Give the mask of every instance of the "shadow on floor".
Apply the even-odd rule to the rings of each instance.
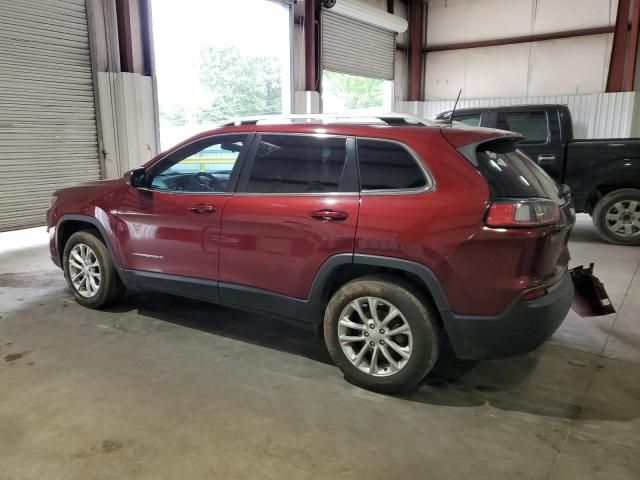
[[[453,407],[474,407],[489,404],[495,408],[558,418],[589,420],[629,420],[610,410],[585,412],[580,404],[586,386],[597,367],[597,357],[584,364],[577,364],[572,360],[559,360],[544,366],[539,363],[539,355],[551,355],[548,351],[507,359],[484,362],[458,360],[447,347],[431,374],[413,391],[399,397],[412,402]],[[266,317],[233,309],[168,295],[146,293],[128,297],[110,312],[121,313],[136,310],[141,315],[173,324],[262,346],[304,357],[327,364],[333,364],[322,340],[316,337],[312,326],[277,318]],[[549,370],[558,368],[559,363],[565,367],[561,373]],[[640,416],[640,406],[632,416]],[[575,380],[578,374],[582,380]]]
[[[240,310],[175,296],[149,292],[126,296],[124,300],[106,311],[117,313],[122,313],[136,310],[141,315],[184,327],[196,329],[208,333],[222,336],[304,357],[327,364],[334,365],[321,339],[317,338],[314,328],[311,324],[250,313]]]
[[[412,402],[460,408],[488,405],[498,409],[566,419],[624,421],[640,416],[640,402],[636,407],[622,411],[611,408],[583,408],[584,394],[598,368],[598,357],[590,355],[577,357],[573,350],[562,347],[552,346],[525,356],[484,362],[464,361],[458,359],[446,348],[432,372],[410,393],[396,397]],[[145,326],[139,333],[143,335],[150,329],[166,329],[171,325],[189,328],[289,353],[327,364],[332,362],[322,340],[316,337],[313,326],[254,314],[184,298],[155,293],[141,293],[125,297],[123,301],[104,312],[117,317],[124,312],[137,312]],[[37,286],[37,279],[22,279],[30,286]],[[156,323],[144,321],[144,317],[161,321]],[[128,326],[123,322],[122,329],[126,331]],[[46,276],[40,282],[49,280]]]

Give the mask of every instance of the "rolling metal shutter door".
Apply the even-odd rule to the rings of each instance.
[[[94,95],[85,4],[84,0],[31,0],[27,2],[12,0],[0,0],[0,231],[45,224],[45,212],[49,206],[50,195],[56,189],[86,181],[99,179],[100,175]]]
[[[335,13],[330,10],[322,10],[322,39],[321,48],[322,68],[341,73],[388,80],[394,80],[395,32],[378,27]]]

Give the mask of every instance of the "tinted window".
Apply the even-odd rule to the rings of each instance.
[[[337,192],[346,159],[346,139],[338,137],[323,137],[300,135],[263,135],[258,146],[248,184],[247,191],[251,193],[312,193]]]
[[[546,113],[542,111],[535,111],[531,112],[498,112],[496,128],[515,132],[519,133],[525,137],[523,141],[534,143],[542,143],[546,142],[548,125]]]
[[[177,151],[172,153],[151,168],[149,182],[153,189],[191,193],[213,192],[218,193],[226,191],[230,176],[236,161],[245,144],[246,135],[225,135],[201,140],[188,145]]]
[[[423,172],[412,155],[403,147],[396,143],[377,140],[365,140],[359,139],[357,143],[358,147],[358,157],[362,190],[387,190],[412,189],[424,187],[427,182]]]
[[[467,125],[476,127],[480,125],[480,114],[468,114],[470,115],[466,115],[454,116],[454,121],[462,123]]]
[[[491,192],[494,197],[538,197],[549,198],[564,203],[559,194],[559,187],[538,165],[519,151],[514,151],[503,153],[497,153],[493,151],[478,151],[476,155],[479,170],[488,181]]]

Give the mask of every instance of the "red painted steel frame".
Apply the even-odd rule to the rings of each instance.
[[[414,2],[410,4],[409,25],[409,56],[408,60],[409,70],[409,92],[408,101],[422,101],[423,97],[424,56],[423,51],[424,25],[424,16],[425,6],[423,2]]]

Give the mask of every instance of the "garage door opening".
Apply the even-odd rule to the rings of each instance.
[[[183,0],[179,2],[167,2],[163,0],[152,0],[161,148],[165,149],[226,119],[244,116],[291,113],[291,77],[290,6],[266,0],[245,0],[241,2],[225,2],[205,0]]]
[[[371,78],[324,70],[322,80],[322,107],[324,113],[377,114],[393,111],[393,81],[388,81],[381,79]]]

